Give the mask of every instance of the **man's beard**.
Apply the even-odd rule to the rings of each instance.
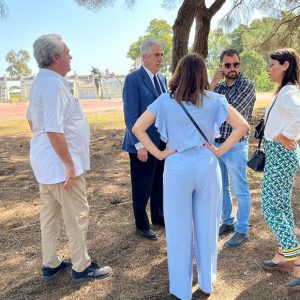
[[[236,72],[231,72],[226,75],[224,76],[228,79],[236,79],[238,77],[238,73]]]

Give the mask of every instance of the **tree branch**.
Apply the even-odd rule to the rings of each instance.
[[[212,17],[213,16],[217,13],[226,1],[227,0],[215,0],[213,4],[207,9],[208,14]]]
[[[287,18],[288,16],[281,21],[275,28],[267,38],[261,43],[261,47],[266,47],[272,40],[276,34],[285,24],[290,24],[288,25],[295,23],[292,27],[291,25],[288,32],[286,32],[286,35],[282,36],[282,39],[291,38],[293,32],[295,32],[300,26],[300,15],[294,15],[290,18]]]
[[[5,19],[7,17],[8,13],[8,7],[5,1],[4,0],[0,0],[0,21]]]

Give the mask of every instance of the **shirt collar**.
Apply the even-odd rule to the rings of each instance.
[[[145,70],[152,81],[155,74],[156,75],[158,74],[156,72],[156,74],[153,73],[143,65],[142,65]]]
[[[40,68],[39,70],[39,74],[53,77],[57,77],[58,78],[68,87],[70,86],[70,84],[67,79],[62,76],[56,72],[45,68]]]

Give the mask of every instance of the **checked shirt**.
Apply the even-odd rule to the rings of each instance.
[[[249,122],[251,121],[254,104],[256,98],[255,87],[252,81],[243,77],[240,73],[233,85],[227,86],[226,82],[219,83],[216,87],[214,91],[225,96],[229,104],[233,106],[236,110],[242,114],[245,119]],[[220,130],[221,137],[225,139],[229,136],[232,131],[232,127],[228,123],[224,122],[221,127]],[[246,139],[250,133],[246,133],[248,134],[240,140]]]

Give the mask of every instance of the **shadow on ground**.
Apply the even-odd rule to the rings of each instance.
[[[9,134],[0,136],[0,181],[2,189],[0,195],[1,202],[0,215],[0,262],[1,276],[0,299],[101,299],[116,300],[173,299],[168,294],[168,278],[164,229],[155,228],[159,235],[158,241],[149,241],[136,236],[134,230],[131,202],[131,191],[129,171],[128,156],[120,150],[123,133],[123,129],[104,129],[98,124],[91,126],[91,151],[92,169],[87,175],[87,192],[90,205],[90,223],[88,242],[91,257],[100,263],[110,265],[113,269],[112,276],[103,280],[84,283],[77,285],[73,284],[69,273],[61,274],[53,283],[45,283],[40,280],[41,259],[40,246],[38,185],[35,181],[28,161],[29,135],[22,136]],[[241,248],[232,250],[223,249],[223,245],[228,236],[220,239],[219,246],[218,277],[214,287],[214,292],[208,297],[197,291],[193,294],[193,299],[227,300],[236,299],[242,300],[246,299],[300,299],[300,294],[287,292],[286,285],[292,274],[271,273],[265,272],[260,265],[262,260],[272,257],[277,247],[277,243],[262,217],[260,210],[260,194],[261,174],[248,171],[252,198],[250,241]],[[296,224],[299,228],[300,212],[299,208],[300,180],[299,174],[295,181],[294,198],[294,208]],[[61,257],[69,257],[67,239],[62,225],[58,247]],[[251,137],[249,150],[251,154],[257,142]],[[256,111],[257,118],[252,123],[256,123],[263,113],[262,109]],[[194,284],[198,283],[195,277]]]

